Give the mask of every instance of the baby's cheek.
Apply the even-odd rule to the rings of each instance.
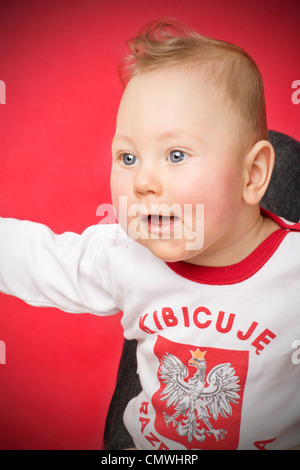
[[[124,179],[119,179],[118,181],[114,180],[111,185],[111,192],[112,202],[118,222],[124,231],[127,233],[132,217],[128,217],[128,212],[131,205],[133,203],[132,198],[132,189],[124,181]]]
[[[179,202],[182,206],[189,205],[195,206],[197,204],[204,204],[208,202],[210,197],[209,194],[210,190],[204,185],[200,182],[197,184],[193,184],[189,183],[185,184],[183,188],[175,194],[173,194],[173,202]]]
[[[120,199],[128,198],[128,184],[127,184],[125,179],[117,176],[112,175],[110,184],[111,190],[111,195],[113,204],[116,210],[118,210],[119,204]]]
[[[198,188],[187,188],[187,191],[182,194],[182,200],[184,203],[182,206],[182,211],[184,215],[185,224],[188,224],[194,231],[205,230],[205,232],[213,230],[219,230],[219,225],[226,221],[232,217],[233,209],[232,205],[226,196],[226,192],[224,187],[216,187],[213,185],[202,183],[204,184],[199,184]],[[192,207],[192,212],[190,211],[189,207]]]
[[[177,194],[178,199],[185,204],[193,204],[191,205],[201,204],[210,209],[220,210],[230,203],[234,195],[236,196],[236,189],[237,184],[236,179],[232,177],[228,177],[227,173],[219,170],[219,173],[206,172],[205,174],[198,177],[191,178]]]

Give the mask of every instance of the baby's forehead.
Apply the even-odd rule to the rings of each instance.
[[[197,91],[203,90],[206,96],[216,97],[220,100],[220,105],[224,104],[229,98],[224,81],[217,79],[212,69],[207,66],[188,65],[182,64],[180,65],[172,66],[139,72],[130,79],[124,91],[122,99],[133,99],[139,94],[143,97],[147,96],[148,100],[152,102],[156,95],[162,94],[167,97],[173,92],[178,90],[178,101],[181,97],[180,93],[190,90]],[[188,97],[189,93],[185,93],[184,96]]]
[[[195,67],[180,67],[179,66],[138,73],[128,82],[121,100],[117,117],[117,125],[121,123],[123,127],[128,127],[132,121],[138,120],[137,127],[141,127],[142,123],[153,126],[155,122],[165,124],[166,132],[173,122],[184,121],[190,125],[190,119],[203,119],[204,112],[206,121],[216,120],[216,125],[221,115],[226,119],[231,118],[233,107],[222,84],[215,82],[206,71],[199,70]]]
[[[117,146],[121,140],[123,144],[125,140],[138,143],[147,141],[150,146],[151,141],[164,142],[173,145],[193,146],[193,142],[210,138],[217,132],[230,134],[233,142],[237,133],[237,125],[235,113],[231,112],[229,104],[224,98],[223,91],[220,86],[210,82],[207,77],[202,77],[195,71],[176,68],[170,68],[162,70],[157,70],[145,73],[140,73],[131,78],[124,92],[118,113],[116,131],[114,142]]]

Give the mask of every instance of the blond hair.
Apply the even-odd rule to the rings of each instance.
[[[124,87],[132,77],[139,73],[181,65],[201,66],[206,72],[209,71],[209,78],[212,83],[224,89],[226,97],[237,114],[243,141],[250,145],[268,137],[267,128],[264,90],[262,76],[256,64],[246,51],[239,47],[228,42],[203,36],[193,29],[173,19],[164,19],[154,21],[142,27],[135,38],[128,41],[130,52],[121,62],[119,68],[119,76]]]

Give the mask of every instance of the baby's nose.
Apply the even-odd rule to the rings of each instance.
[[[150,193],[155,194],[160,194],[162,190],[162,184],[161,177],[157,168],[149,165],[145,166],[141,166],[135,176],[134,183],[134,191],[137,196],[142,196],[146,195]]]

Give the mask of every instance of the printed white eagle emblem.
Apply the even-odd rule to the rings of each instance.
[[[161,358],[158,374],[160,381],[165,385],[160,394],[160,401],[166,401],[166,408],[173,407],[174,414],[163,413],[167,428],[171,424],[175,427],[178,435],[187,437],[188,441],[192,442],[193,438],[202,442],[209,436],[213,435],[217,441],[225,438],[226,429],[215,429],[211,423],[211,416],[216,422],[220,413],[225,419],[232,414],[231,404],[237,404],[240,397],[238,393],[240,389],[239,378],[230,363],[219,364],[212,368],[206,376],[207,364],[205,358],[206,351],[202,352],[199,348],[195,351],[190,351],[192,357],[188,362],[189,368],[175,355],[168,353]],[[197,368],[196,372],[191,376],[190,367]]]

